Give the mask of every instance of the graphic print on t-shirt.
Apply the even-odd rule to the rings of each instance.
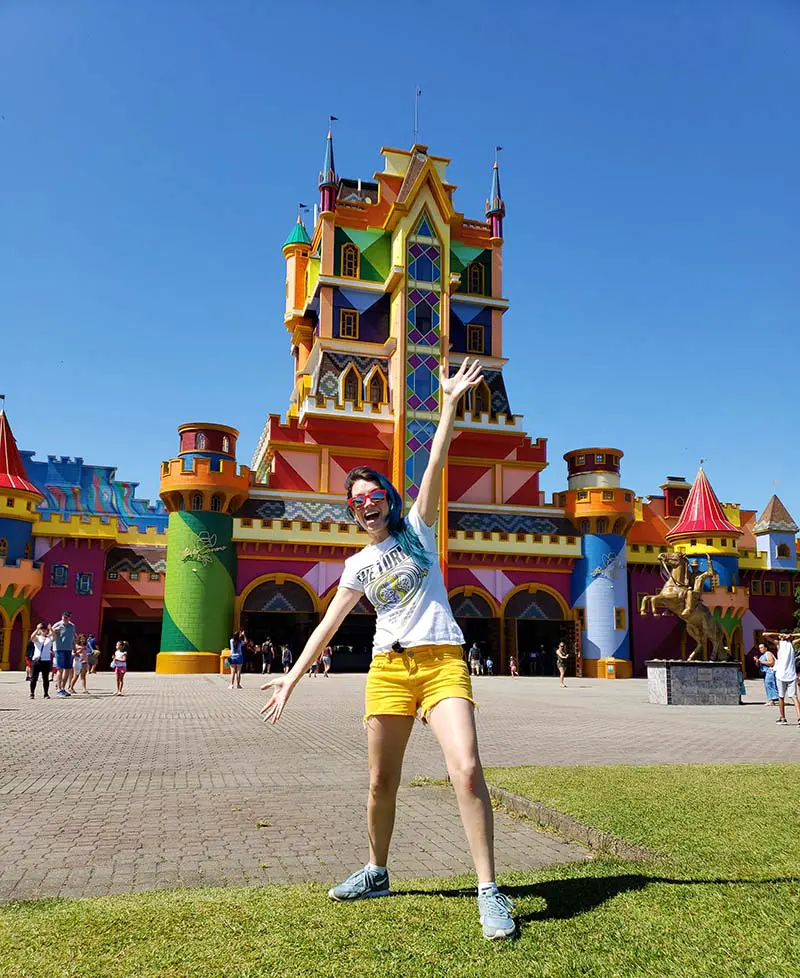
[[[373,564],[364,568],[355,575],[364,588],[365,595],[377,612],[382,613],[401,608],[410,602],[421,586],[423,580],[427,574],[427,570],[423,570],[398,546],[394,547]]]

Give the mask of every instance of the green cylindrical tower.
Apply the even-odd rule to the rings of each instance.
[[[238,430],[217,424],[191,423],[179,427],[180,447],[179,456],[162,464],[160,495],[169,511],[164,611],[161,642],[156,668],[157,673],[219,673],[221,651],[227,647],[231,629],[236,581],[236,552],[233,540],[233,515],[248,496],[249,468],[237,469],[235,453]]]

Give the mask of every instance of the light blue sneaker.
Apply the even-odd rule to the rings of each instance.
[[[513,901],[496,888],[478,896],[478,905],[484,937],[490,940],[509,938],[514,936],[516,932],[516,925],[511,914],[514,906]]]
[[[390,896],[390,890],[388,870],[371,870],[365,866],[352,874],[348,879],[329,890],[328,895],[330,899],[338,902]]]

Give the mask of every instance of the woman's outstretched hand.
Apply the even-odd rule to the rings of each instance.
[[[466,391],[477,386],[483,378],[481,371],[481,362],[476,359],[472,360],[465,358],[461,364],[459,370],[451,377],[440,377],[440,385],[444,397],[456,402]]]
[[[294,688],[294,683],[286,674],[275,678],[261,686],[261,690],[272,689],[270,698],[260,712],[266,722],[277,723]]]

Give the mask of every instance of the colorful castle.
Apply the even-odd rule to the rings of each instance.
[[[382,150],[383,168],[369,180],[339,177],[329,132],[311,235],[300,217],[282,247],[287,266],[284,323],[290,337],[294,383],[287,416],[269,415],[249,468],[236,465],[237,430],[214,422],[181,425],[179,455],[161,464],[161,503],[137,500],[134,483],[116,482],[114,469],[51,456],[46,463],[18,451],[5,414],[0,414],[0,668],[19,668],[31,623],[71,610],[80,631],[97,633],[106,656],[119,637],[131,641],[130,667],[165,672],[217,672],[231,629],[242,626],[254,640],[288,644],[297,652],[333,597],[345,558],[367,542],[345,509],[344,476],[353,465],[366,463],[390,476],[410,507],[418,492],[437,418],[440,371],[454,372],[465,356],[480,356],[486,380],[460,403],[439,518],[439,551],[453,610],[469,642],[480,642],[506,673],[512,655],[526,671],[554,671],[553,648],[563,638],[574,652],[577,670],[586,677],[642,676],[646,659],[687,655],[681,624],[675,617],[640,617],[641,596],[660,590],[660,550],[683,549],[703,570],[709,554],[717,577],[703,598],[724,626],[735,655],[743,657],[764,630],[792,623],[798,568],[797,526],[776,496],[760,514],[718,501],[702,469],[692,484],[669,476],[658,495],[640,497],[620,483],[621,449],[585,446],[566,453],[567,485],[548,502],[539,488],[539,473],[548,465],[546,439],[530,437],[512,409],[503,376],[503,318],[510,301],[502,294],[504,201],[496,162],[483,220],[468,219],[455,209],[447,159],[429,154],[426,146]],[[341,671],[367,669],[373,629],[372,610],[360,603],[337,635],[336,666]]]

